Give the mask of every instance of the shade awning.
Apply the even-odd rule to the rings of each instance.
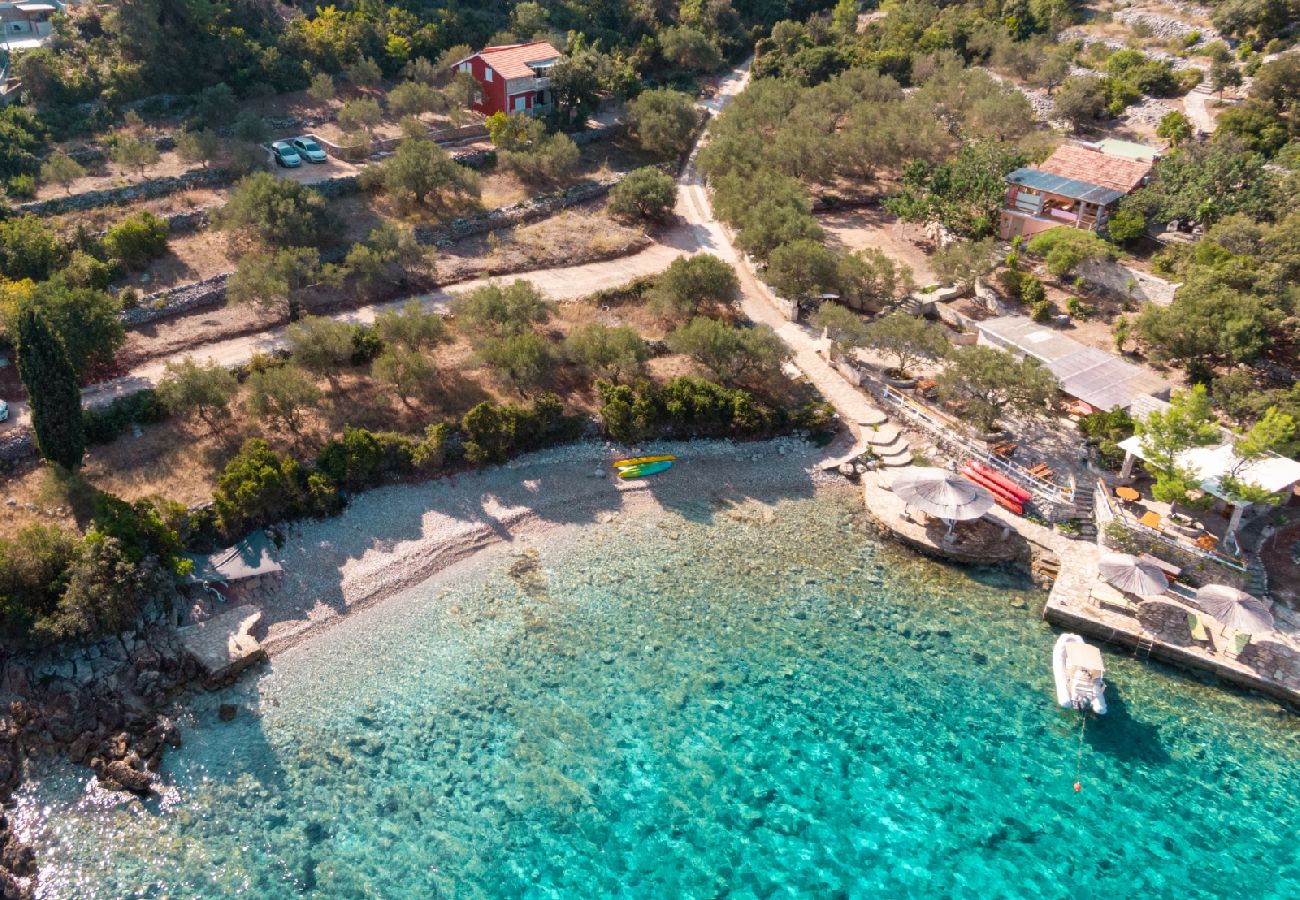
[[[1068,643],[1065,649],[1065,656],[1067,667],[1081,668],[1099,675],[1105,673],[1100,650],[1096,647],[1082,642]]]
[[[1025,316],[1002,316],[974,323],[983,339],[992,345],[1037,359],[1053,374],[1063,392],[1104,410],[1132,406],[1154,395],[1168,396],[1172,385],[1165,379],[1110,353],[1083,344],[1056,330],[1036,322]]]
[[[1226,495],[1221,483],[1241,462],[1230,442],[1213,447],[1193,448],[1182,452],[1174,458],[1179,467],[1193,473],[1202,489],[1219,498],[1232,502],[1232,498]],[[1300,462],[1280,456],[1271,456],[1250,462],[1241,467],[1237,477],[1243,482],[1253,485],[1271,494],[1281,494],[1293,489],[1300,480]],[[1140,435],[1136,435],[1119,442],[1118,447],[1146,462]]]
[[[219,582],[230,584],[258,576],[280,572],[282,568],[272,555],[272,546],[264,532],[259,531],[234,546],[207,556],[189,556],[194,568],[188,579],[190,583]]]
[[[1254,596],[1227,585],[1211,584],[1198,589],[1196,599],[1201,609],[1227,627],[1253,634],[1270,631],[1274,626],[1274,617],[1266,604]]]

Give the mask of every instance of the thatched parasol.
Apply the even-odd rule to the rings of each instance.
[[[1198,589],[1196,595],[1197,604],[1208,614],[1227,627],[1250,634],[1256,634],[1273,630],[1274,617],[1266,604],[1254,596],[1232,587],[1218,584],[1209,584]]]
[[[1169,582],[1164,571],[1157,565],[1129,554],[1110,552],[1102,555],[1099,561],[1099,571],[1103,579],[1113,586],[1129,593],[1141,596],[1160,594],[1168,590]]]
[[[994,505],[994,498],[989,491],[957,474],[940,468],[928,467],[907,467],[896,473],[891,480],[892,489],[906,505],[948,522],[950,536],[955,522],[980,518]]]

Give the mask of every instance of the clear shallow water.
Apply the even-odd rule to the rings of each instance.
[[[597,525],[509,571],[499,560],[475,583],[450,590],[434,583],[344,623],[226,695],[261,711],[224,725],[206,705],[163,771],[176,790],[165,802],[103,804],[85,789],[85,773],[57,767],[25,789],[20,816],[37,845],[48,897],[1104,897],[1300,897],[1300,862],[1295,845],[1298,723],[1269,705],[1109,653],[1111,715],[1090,723],[1083,740],[1083,793],[1075,794],[1078,719],[1054,708],[1048,662],[1053,635],[1037,616],[1041,597],[1013,575],[944,568],[866,539],[857,526],[854,494],[828,491],[818,500],[640,523]]]

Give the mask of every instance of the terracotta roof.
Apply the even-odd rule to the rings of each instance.
[[[1047,160],[1037,166],[1039,170],[1071,179],[1121,191],[1126,194],[1141,185],[1152,169],[1152,162],[1105,154],[1101,151],[1071,144],[1066,144],[1057,148]]]
[[[506,79],[531,77],[533,73],[528,64],[559,58],[562,53],[546,41],[537,41],[528,43],[487,47],[478,53],[491,68]]]

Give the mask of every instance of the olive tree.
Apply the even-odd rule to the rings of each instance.
[[[1057,389],[1055,377],[1036,360],[1030,357],[1018,358],[1005,351],[990,347],[977,345],[965,348],[951,355],[945,368],[938,380],[938,391],[944,400],[963,404],[965,418],[983,433],[993,432],[1002,414],[1011,411],[1032,415],[1042,415]]]
[[[214,432],[218,430],[219,418],[226,413],[239,385],[234,374],[214,361],[209,360],[201,364],[189,355],[179,362],[167,361],[163,376],[157,387],[159,401],[174,415],[194,414]]]
[[[893,370],[902,377],[907,377],[910,367],[922,361],[933,361],[942,357],[949,351],[949,342],[939,327],[929,324],[923,319],[901,311],[895,311],[869,324],[864,331],[862,346],[868,347],[893,358],[897,362]]]

